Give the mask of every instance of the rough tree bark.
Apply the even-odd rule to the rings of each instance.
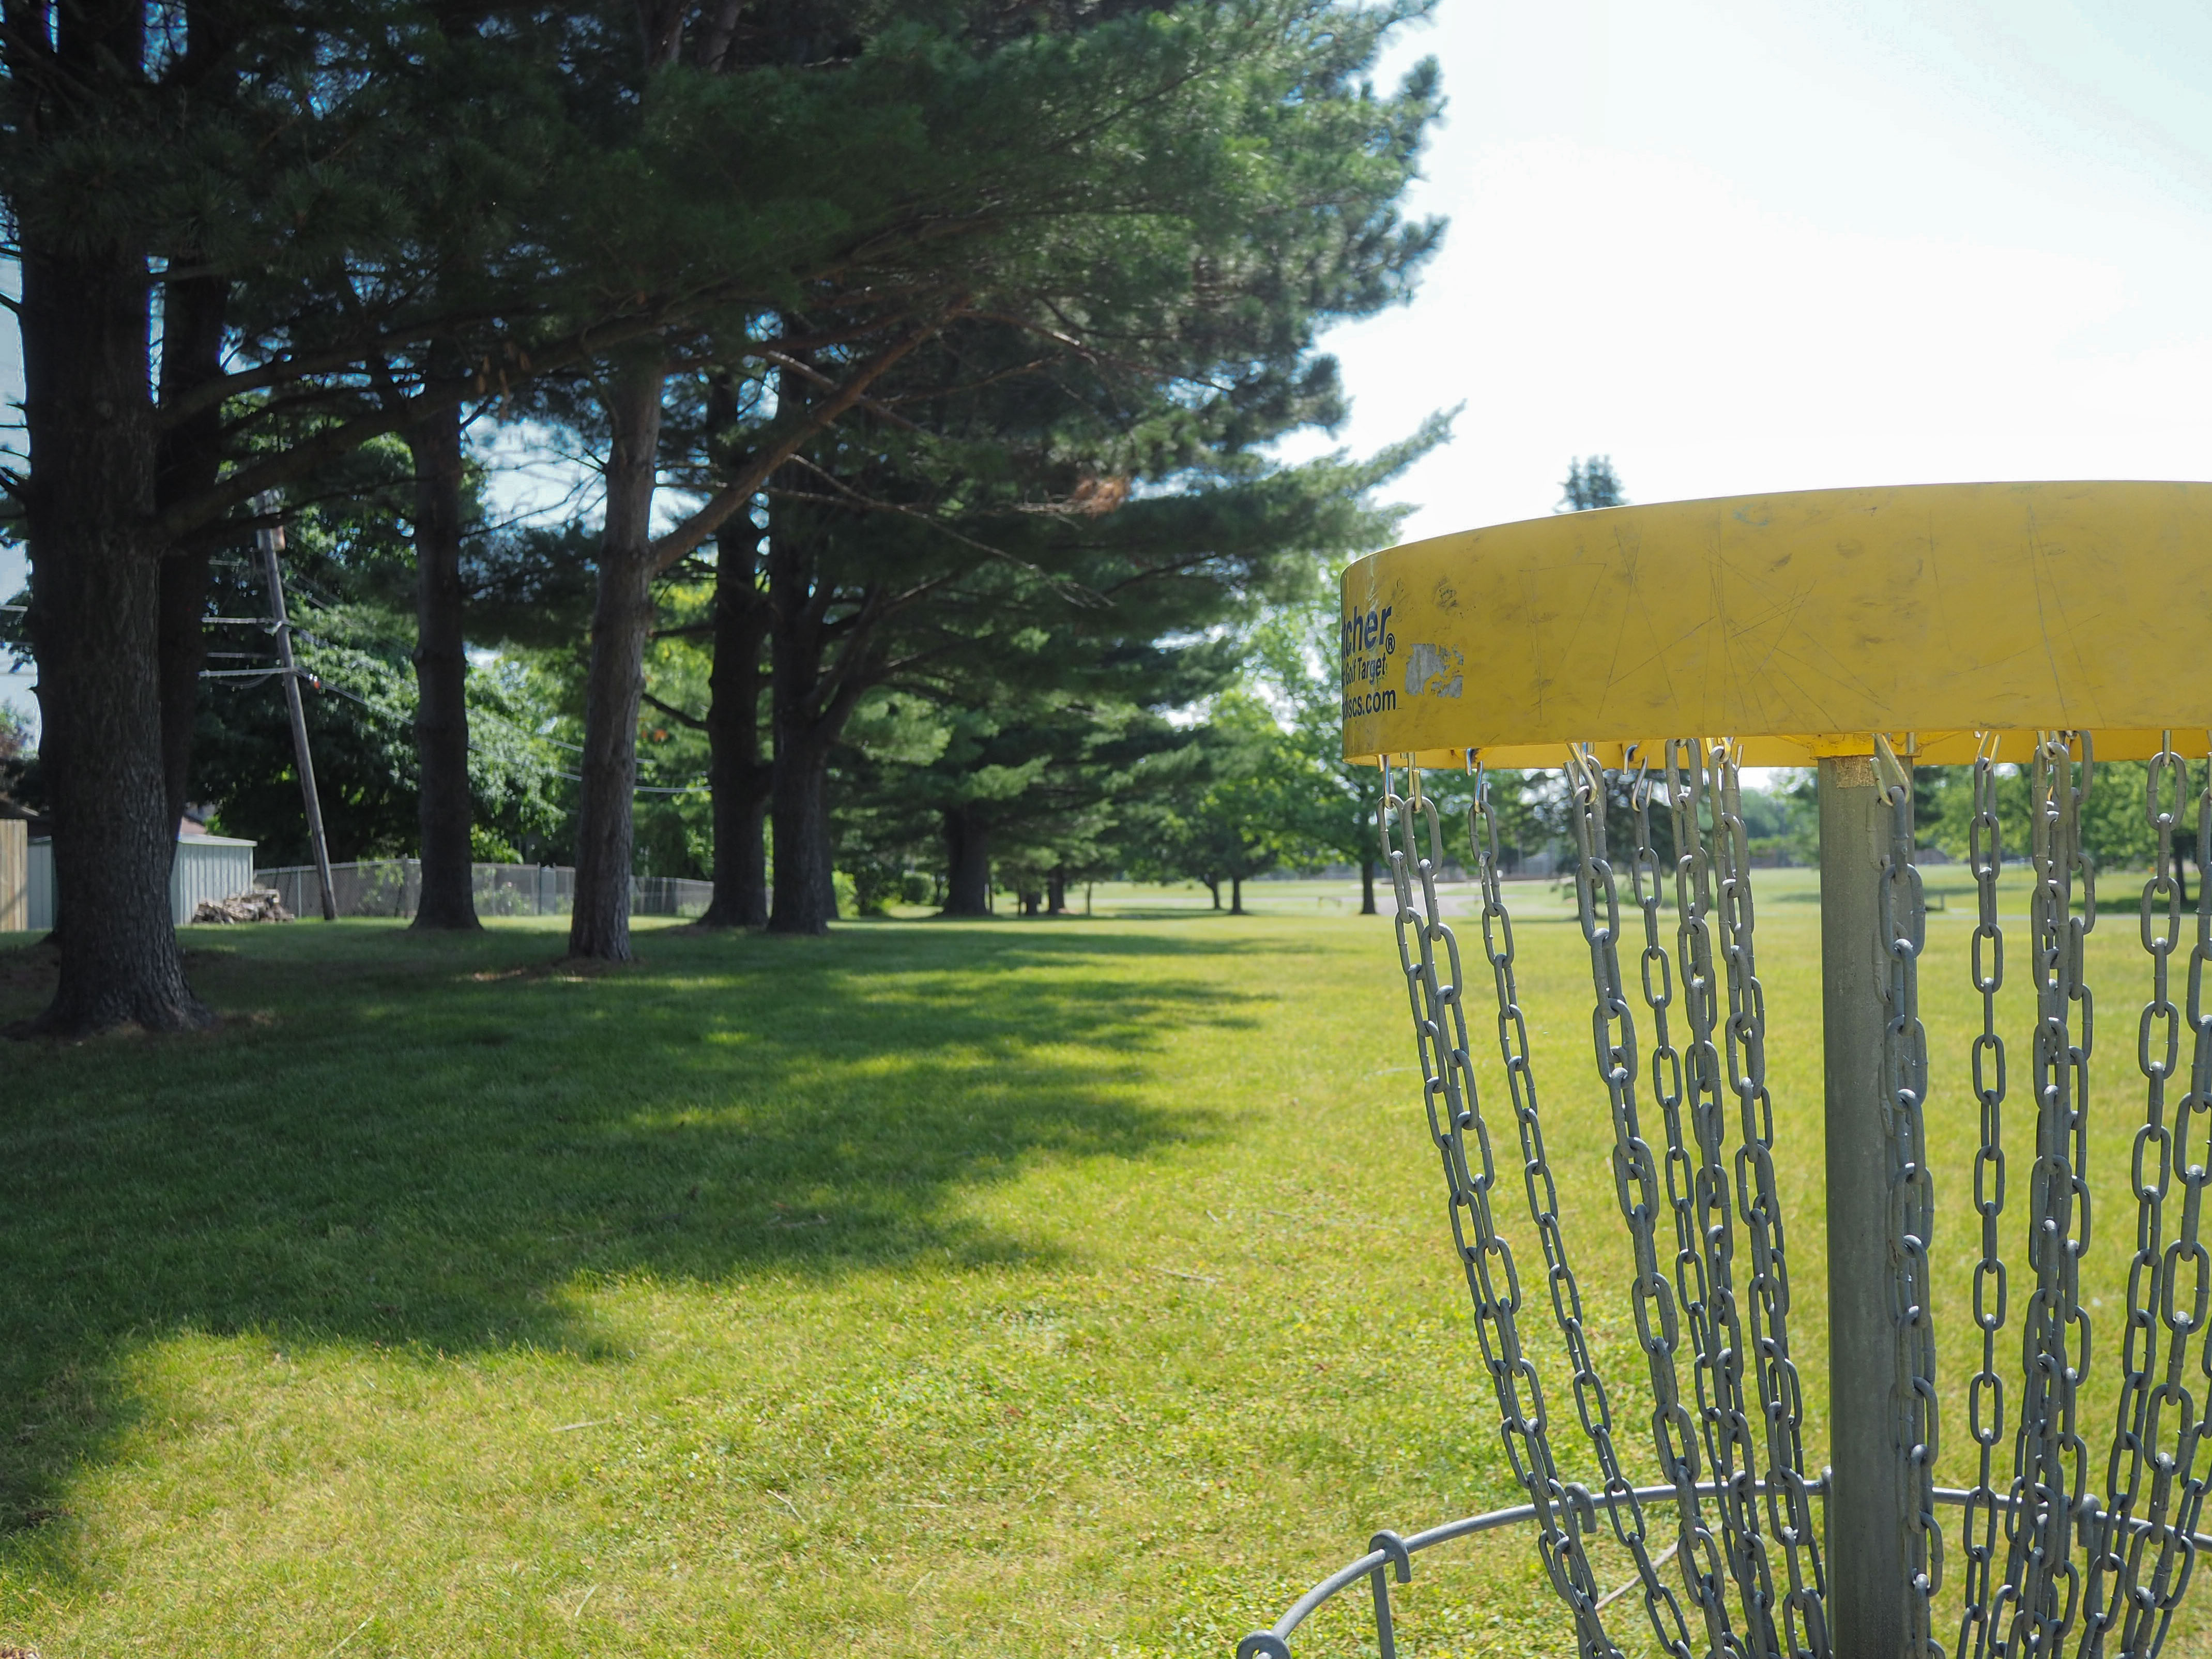
[[[41,750],[54,817],[57,901],[62,917],[59,987],[32,1030],[71,1036],[132,1023],[154,1030],[206,1026],[211,1018],[186,985],[167,892],[176,824],[168,817],[161,690],[161,550],[148,528],[155,503],[156,440],[149,381],[149,290],[143,248],[60,234],[35,218],[21,228],[21,320],[32,477],[26,517],[32,564],[30,639],[40,665]],[[78,13],[79,51],[136,64],[140,14],[112,3]]]
[[[744,515],[725,526],[718,537],[714,659],[708,720],[714,838],[714,896],[698,926],[709,928],[765,927],[769,915],[764,830],[773,769],[761,757],[759,720],[763,652],[769,630],[769,605],[757,587],[760,533],[749,517]]]
[[[417,643],[413,656],[419,693],[415,732],[418,760],[421,888],[414,929],[467,932],[482,927],[473,908],[471,822],[463,588],[460,576],[464,474],[459,410],[441,407],[410,426],[405,434],[415,469],[414,537],[416,562]]]
[[[773,756],[770,766],[770,815],[775,852],[769,932],[787,934],[822,935],[836,915],[825,787],[830,750],[843,723],[844,713],[823,704],[827,592],[814,579],[813,562],[804,534],[779,530],[772,522],[768,538]],[[848,656],[861,642],[849,636],[844,645]]]
[[[829,744],[817,739],[787,740],[780,736],[773,772],[770,813],[775,849],[769,932],[788,934],[822,935],[836,915],[826,790]]]
[[[990,840],[988,825],[971,803],[948,809],[943,816],[947,867],[946,894],[941,914],[947,916],[977,917],[989,915]]]
[[[577,853],[577,896],[570,936],[572,955],[629,959],[628,891],[633,834],[636,720],[643,690],[642,653],[652,627],[651,580],[745,510],[776,469],[861,399],[868,386],[944,324],[941,317],[897,338],[735,469],[704,505],[662,537],[648,539],[665,349],[658,339],[630,352],[608,398],[612,441],[608,468],[607,532],[603,544],[586,697],[586,730]],[[770,930],[821,933],[835,912],[821,771],[811,770],[802,752],[787,766],[780,757],[784,728],[779,724],[772,775],[794,792],[811,788],[812,801],[793,805],[791,841],[777,818],[777,880]],[[840,676],[840,688],[819,715],[822,764],[865,684]],[[786,866],[810,872],[805,899],[785,882]]]
[[[167,553],[160,564],[158,674],[166,820],[173,830],[184,813],[189,794],[192,734],[207,648],[204,623],[211,570],[211,541],[203,535]],[[222,348],[229,287],[227,277],[204,275],[173,280],[164,289],[160,397],[168,405],[222,374]],[[222,408],[216,404],[187,416],[171,425],[160,440],[155,489],[156,510],[164,510],[214,485],[222,461]]]
[[[586,691],[586,714],[576,850],[575,893],[569,944],[571,956],[612,961],[631,959],[629,907],[633,861],[636,733],[643,684],[642,660],[653,617],[652,592],[654,562],[650,534],[665,360],[658,343],[622,361],[605,398],[611,434],[606,474],[605,528],[600,553]]]

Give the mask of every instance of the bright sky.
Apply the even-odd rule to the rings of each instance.
[[[1465,401],[1454,443],[1407,477],[1396,495],[1421,505],[1411,536],[1547,514],[1571,455],[1609,453],[1634,501],[1849,484],[2033,477],[2212,478],[2212,9],[2160,0],[1869,0],[1445,1],[1405,47],[1439,57],[1449,106],[1418,203],[1453,224],[1413,307],[1334,336],[1356,406],[1346,441],[1363,451],[1407,431],[1427,410]]]
[[[1356,405],[1342,441],[1364,451],[1409,431],[1429,410],[1465,401],[1454,442],[1407,477],[1395,495],[1419,504],[1416,536],[1547,513],[1571,455],[1609,453],[1635,501],[1844,484],[2027,477],[2212,477],[2212,9],[2168,0],[1443,0],[1436,22],[1409,35],[1401,55],[1437,54],[1450,103],[1418,202],[1454,222],[1413,305],[1333,337]],[[19,396],[12,331],[0,330],[0,386]],[[19,585],[20,562],[0,553],[0,590]],[[0,694],[26,701],[27,681],[0,679]]]

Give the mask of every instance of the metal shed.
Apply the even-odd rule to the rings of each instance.
[[[199,902],[221,900],[248,891],[254,884],[253,841],[204,835],[180,835],[168,884],[173,920],[179,926],[187,922]],[[50,838],[30,842],[28,861],[28,927],[42,932],[54,926],[54,895],[52,848]]]

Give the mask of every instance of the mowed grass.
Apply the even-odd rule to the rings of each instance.
[[[1404,1531],[1516,1500],[1449,1244],[1389,921],[1357,917],[1346,885],[1255,884],[1248,918],[1212,914],[1190,892],[1099,890],[1091,919],[853,924],[817,942],[641,931],[635,967],[589,976],[559,969],[555,925],[514,922],[461,941],[370,923],[188,933],[195,984],[224,1017],[211,1036],[0,1048],[0,1638],[64,1655],[1223,1655],[1385,1525]],[[1623,1449],[1640,1479],[1651,1465],[1603,1103],[1589,1058],[1588,956],[1566,905],[1534,883],[1513,890],[1547,1135]],[[1816,890],[1802,872],[1762,872],[1759,929],[1812,1457],[1825,1447]],[[1937,1067],[1945,1484],[1966,1484],[1965,1284],[1978,1243],[1964,1194],[1973,1124],[1962,1058],[1978,1011],[1964,980],[1971,906],[1955,896],[1931,921],[1924,995]],[[2145,977],[2124,884],[2110,884],[2094,965],[2103,1000],[2092,1287],[2100,1384],[2085,1416],[2100,1481],[2131,1218],[2125,1160],[2142,1101],[2130,1041]],[[1401,1595],[1401,1652],[1500,1656],[1572,1651],[1522,1530],[1436,1550]],[[1529,1238],[1476,947],[1468,940],[1474,1042],[1490,1093],[1503,1212]],[[2012,953],[2014,1188],[2006,1237],[2016,1257],[2030,1151],[2025,939]],[[1540,1286],[1522,1243],[1528,1311],[1563,1461],[1589,1474]],[[1371,1653],[1360,1592],[1308,1625],[1300,1654]],[[0,1021],[33,1011],[48,987],[39,957],[0,954]],[[1634,1596],[1607,1615],[1633,1648]]]

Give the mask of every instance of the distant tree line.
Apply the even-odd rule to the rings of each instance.
[[[1344,411],[1320,331],[1400,300],[1440,233],[1400,210],[1439,100],[1431,64],[1382,93],[1368,81],[1384,38],[1421,0],[641,1],[599,9],[432,0],[11,0],[0,35],[0,211],[26,374],[23,453],[0,477],[32,575],[20,641],[39,666],[38,787],[54,827],[61,981],[41,1031],[204,1024],[167,913],[166,881],[179,811],[208,787],[251,817],[253,708],[207,691],[212,617],[237,614],[252,533],[281,518],[322,573],[314,652],[360,717],[318,697],[322,738],[379,750],[392,787],[343,804],[386,843],[413,817],[426,928],[472,927],[471,856],[562,835],[579,870],[571,952],[625,957],[641,778],[661,772],[662,731],[696,739],[707,775],[714,922],[816,933],[832,914],[841,836],[933,820],[957,911],[995,867],[1066,878],[1141,772],[1205,764],[1227,791],[1242,762],[1184,758],[1179,711],[1209,705],[1234,730],[1232,632],[1388,529],[1371,493],[1436,433],[1370,462],[1276,463],[1273,444]],[[596,458],[605,501],[591,520],[524,533],[489,522],[477,464],[499,425]],[[549,787],[538,695],[551,686],[573,725]],[[1209,841],[1232,888],[1263,851]],[[1212,836],[1201,815],[1163,810],[1161,834]]]

